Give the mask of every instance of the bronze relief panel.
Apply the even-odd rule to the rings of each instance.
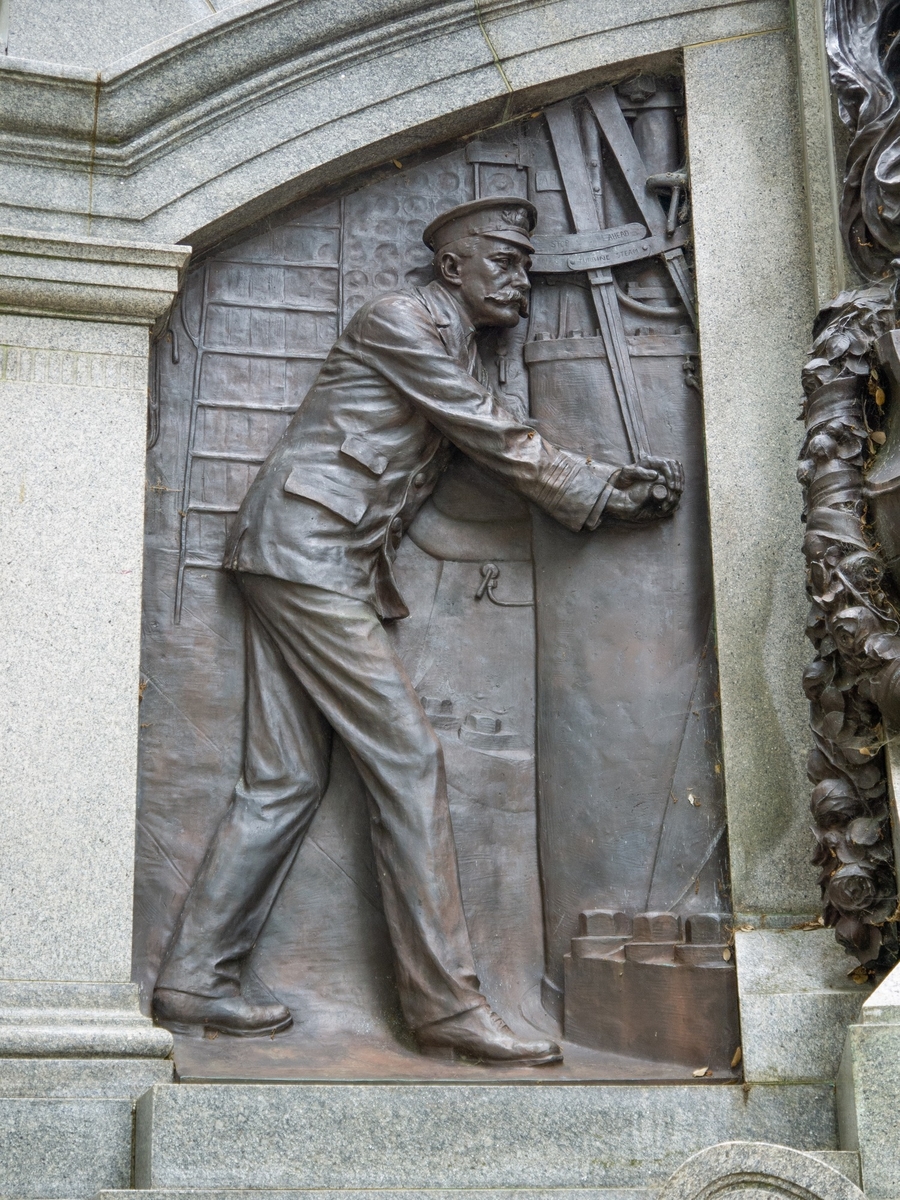
[[[149,459],[135,973],[158,1019],[175,1027],[182,1078],[423,1078],[656,1079],[733,1078],[738,1035],[730,917],[700,387],[689,261],[690,234],[679,81],[644,76],[381,171],[260,224],[195,265],[158,352]]]

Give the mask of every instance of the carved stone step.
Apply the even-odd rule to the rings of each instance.
[[[519,1188],[513,1189],[425,1189],[405,1190],[383,1189],[329,1189],[329,1194],[344,1200],[422,1200],[423,1196],[430,1200],[655,1200],[657,1189],[603,1189],[580,1188],[571,1189]],[[134,1191],[101,1191],[93,1200],[240,1200],[245,1197],[249,1200],[327,1200],[323,1190],[267,1190],[233,1189],[219,1190],[165,1189]]]
[[[656,1200],[658,1188],[523,1188],[501,1189],[338,1189],[340,1200],[420,1200],[423,1196],[430,1200]],[[107,1190],[97,1193],[95,1200],[240,1200],[243,1196],[250,1200],[324,1200],[322,1189],[269,1190],[164,1188],[137,1191]],[[861,1186],[859,1156],[855,1151],[808,1151],[812,1156],[841,1173],[857,1186]]]
[[[434,1084],[180,1084],[154,1087],[141,1098],[136,1109],[135,1186],[145,1189],[176,1192],[182,1189],[284,1191],[324,1189],[413,1191],[451,1189],[468,1192],[513,1189],[558,1191],[659,1188],[690,1155],[707,1146],[730,1140],[779,1142],[810,1150],[837,1145],[833,1095],[830,1085],[752,1086],[721,1084],[583,1086],[552,1082],[552,1067],[542,1087],[529,1082]]]

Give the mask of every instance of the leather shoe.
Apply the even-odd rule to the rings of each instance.
[[[200,1038],[207,1030],[238,1037],[246,1037],[270,1035],[290,1028],[293,1023],[290,1011],[281,1004],[251,1004],[240,996],[212,998],[168,989],[156,989],[153,999],[153,1014],[156,1021],[171,1032]]]
[[[485,1004],[422,1028],[415,1032],[422,1053],[430,1056],[452,1060],[460,1057],[494,1065],[523,1066],[535,1066],[561,1062],[563,1057],[560,1046],[549,1040],[525,1041],[517,1037],[501,1018]]]

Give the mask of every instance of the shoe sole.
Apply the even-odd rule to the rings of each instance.
[[[272,1024],[251,1029],[236,1029],[217,1022],[199,1023],[191,1023],[155,1017],[156,1023],[174,1034],[195,1038],[202,1038],[211,1032],[220,1033],[234,1037],[253,1037],[270,1036],[291,1028],[293,1024],[293,1017],[288,1017]]]
[[[482,1066],[499,1067],[532,1067],[557,1064],[564,1061],[561,1053],[511,1059],[499,1059],[484,1057],[478,1057],[450,1047],[424,1045],[418,1048],[424,1056],[437,1060],[454,1063],[458,1062]]]

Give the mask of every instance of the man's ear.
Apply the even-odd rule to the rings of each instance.
[[[461,285],[460,268],[460,256],[449,250],[445,250],[438,255],[435,265],[435,272],[439,279],[452,286],[457,286]]]

